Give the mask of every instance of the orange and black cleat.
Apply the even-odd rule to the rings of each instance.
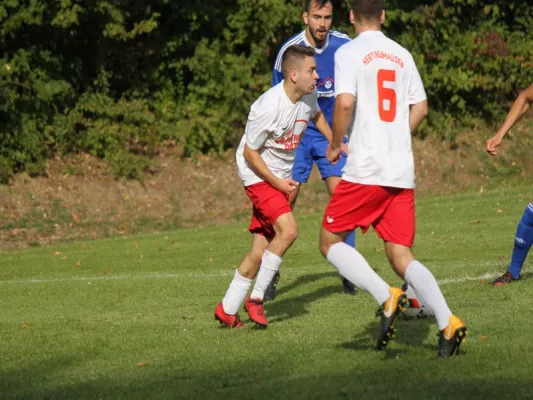
[[[390,287],[390,297],[378,310],[376,315],[381,317],[377,340],[377,347],[379,351],[385,348],[393,337],[394,337],[395,331],[394,323],[396,318],[399,313],[405,310],[409,303],[406,295],[404,291],[398,288],[394,288]]]
[[[215,309],[215,319],[220,322],[221,327],[240,328],[244,325],[240,319],[238,314],[232,315],[225,313],[223,306],[221,301]]]
[[[438,357],[448,357],[454,355],[458,355],[461,343],[465,340],[467,333],[467,328],[465,324],[456,316],[452,315],[449,320],[449,324],[441,331],[439,333],[439,346]]]
[[[269,325],[265,315],[264,310],[264,304],[263,300],[255,299],[248,298],[245,302],[244,307],[251,321],[255,323],[258,327],[265,328]]]

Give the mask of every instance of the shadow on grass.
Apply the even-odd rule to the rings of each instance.
[[[275,323],[280,322],[307,314],[309,305],[317,300],[322,299],[339,292],[338,286],[325,286],[309,293],[307,293],[297,297],[293,297],[286,299],[276,299],[275,301],[267,303],[266,309],[267,311],[270,323]]]
[[[333,286],[334,285],[325,286],[313,291],[294,297],[284,298],[286,294],[293,291],[301,286],[308,285],[319,280],[333,277],[338,275],[334,272],[326,272],[300,276],[292,282],[286,285],[280,280],[280,282],[275,300],[267,302],[266,308],[268,315],[269,323],[274,323],[284,321],[289,319],[307,314],[309,312],[307,309],[310,304],[320,299],[322,299],[341,291],[341,283],[339,278],[339,285]]]
[[[520,280],[525,280],[532,279],[533,277],[533,273],[532,271],[528,271],[523,273],[520,275]]]
[[[280,282],[278,285],[277,295],[278,297],[282,296],[291,291],[301,286],[307,285],[314,282],[322,279],[329,278],[336,276],[339,276],[339,282],[341,277],[334,271],[318,273],[299,276],[299,277],[289,284],[284,284],[282,279],[284,278],[280,276]],[[339,291],[341,291],[341,281],[339,284]]]
[[[424,343],[431,329],[431,325],[435,324],[434,318],[414,319],[407,320],[400,315],[395,322],[396,330],[396,334],[393,340],[395,342],[410,346],[423,347],[436,350],[436,345]],[[376,349],[376,342],[379,325],[379,320],[377,317],[375,321],[370,323],[361,331],[354,336],[353,340],[341,344],[340,347],[350,350],[364,351]],[[402,350],[396,349],[391,349],[390,344],[384,352],[386,358],[395,357]]]
[[[74,398],[79,399],[219,399],[223,398],[254,399],[326,399],[426,399],[430,398],[493,399],[530,399],[531,382],[522,376],[510,381],[495,378],[489,374],[485,377],[474,377],[454,371],[451,366],[462,360],[427,360],[423,366],[412,365],[400,360],[392,359],[387,362],[371,362],[362,368],[360,364],[342,371],[325,369],[308,370],[304,373],[279,373],[276,368],[259,368],[256,359],[241,357],[239,361],[206,366],[205,372],[191,371],[186,373],[172,362],[150,366],[134,371],[114,370],[96,377],[70,376],[67,372],[72,363],[60,357],[38,361],[24,370],[4,371],[0,385],[3,398],[46,399]],[[271,364],[278,366],[291,361],[281,355]],[[387,358],[393,358],[397,352],[389,352]],[[490,367],[489,361],[481,367]]]

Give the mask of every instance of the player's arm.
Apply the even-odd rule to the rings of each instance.
[[[419,126],[428,113],[428,106],[427,97],[421,77],[414,61],[411,56],[411,62],[409,74],[410,76],[407,98],[409,106],[409,126],[412,134]]]
[[[326,155],[329,161],[333,163],[339,159],[344,136],[346,135],[352,119],[355,100],[355,96],[349,93],[341,93],[336,97],[333,118],[333,133],[332,140],[329,147],[328,147]]]
[[[335,95],[336,95],[333,114],[332,141],[326,152],[326,157],[331,163],[335,163],[339,160],[344,137],[347,135],[352,120],[357,91],[357,72],[353,65],[357,65],[350,52],[345,52],[342,46],[336,53],[334,57],[336,86],[335,84]]]
[[[321,111],[318,111],[313,118],[311,118],[312,122],[314,123],[316,127],[328,141],[330,144],[332,140],[332,131],[324,115]]]
[[[428,104],[427,100],[425,100],[414,104],[410,105],[409,116],[409,121],[410,129],[411,133],[415,131],[419,126],[428,113]]]
[[[259,150],[254,149],[245,144],[243,155],[251,169],[262,179],[275,188],[285,193],[290,193],[298,186],[297,182],[291,179],[281,179],[275,176],[270,170],[259,153]]]
[[[496,148],[500,145],[503,138],[514,125],[527,111],[533,101],[533,84],[521,92],[511,108],[503,124],[494,136],[486,141],[486,148],[487,152],[492,155],[496,155],[497,153]]]
[[[275,188],[283,192],[288,193],[294,190],[298,183],[290,179],[280,179],[272,173],[261,156],[260,151],[263,147],[271,134],[272,121],[275,121],[277,116],[277,109],[273,108],[265,108],[253,105],[250,112],[246,126],[245,131],[246,138],[243,155],[250,168],[262,179],[267,182]]]

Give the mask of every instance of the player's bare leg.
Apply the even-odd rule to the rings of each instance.
[[[291,209],[294,210],[299,193],[300,189],[300,188],[302,184],[301,184],[294,188],[294,189],[289,195],[289,201]]]
[[[331,197],[337,184],[341,181],[341,177],[335,176],[331,176],[327,178],[326,177],[325,181],[329,196]]]
[[[261,263],[253,291],[245,303],[245,308],[248,313],[250,320],[261,327],[268,327],[268,322],[264,313],[264,296],[267,288],[274,278],[279,269],[283,257],[286,252],[292,245],[297,237],[297,224],[291,211],[282,215],[275,221],[274,226],[275,234],[265,250],[262,257]]]
[[[464,323],[458,318],[452,314],[433,274],[422,264],[414,258],[411,248],[390,242],[385,242],[385,248],[387,256],[395,272],[407,282],[414,290],[421,299],[424,302],[434,311],[440,331],[438,355],[444,357],[458,354],[460,346],[466,334],[467,329]]]
[[[252,234],[252,244],[251,249],[244,257],[239,266],[237,270],[241,276],[251,279],[255,278],[259,270],[264,252],[270,243],[270,240],[259,234]]]
[[[268,301],[272,300],[276,297],[277,291],[277,285],[280,278],[280,274],[278,270],[267,288],[264,294],[264,301]],[[298,196],[301,184],[296,186],[289,196],[289,202],[292,210],[294,210],[295,206]]]
[[[281,215],[275,222],[273,226],[274,226],[275,235],[268,245],[266,249],[279,257],[283,257],[288,249],[289,249],[297,238],[298,232],[296,221],[292,212]]]
[[[385,248],[388,259],[394,271],[402,278],[404,278],[405,272],[410,263],[414,261],[414,257],[410,248],[408,247],[392,243],[393,242],[385,242]]]

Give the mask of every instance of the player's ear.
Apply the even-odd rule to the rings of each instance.
[[[352,25],[355,24],[355,17],[353,9],[350,9],[349,16],[349,20]]]
[[[384,24],[385,20],[385,10],[382,10],[382,12],[380,18],[380,23],[383,24]]]
[[[309,21],[309,16],[307,12],[305,10],[302,14],[302,18],[305,25],[308,25]]]
[[[289,72],[289,77],[292,82],[295,83],[297,82],[298,74],[298,72],[293,68],[291,68]]]

